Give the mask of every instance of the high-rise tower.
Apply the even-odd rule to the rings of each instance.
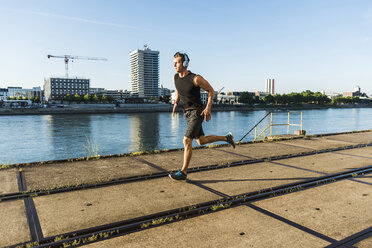
[[[159,51],[154,51],[150,50],[149,46],[145,45],[143,50],[138,49],[130,53],[131,61],[131,74],[132,94],[138,94],[139,97],[158,97],[159,79]]]
[[[272,79],[267,79],[266,81],[265,92],[266,92],[273,95],[274,93],[275,95],[274,86],[274,81],[276,80]]]

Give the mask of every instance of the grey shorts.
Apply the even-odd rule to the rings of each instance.
[[[196,109],[192,110],[186,110],[184,114],[186,121],[187,125],[187,129],[185,134],[184,136],[189,138],[196,139],[200,137],[200,136],[204,136],[204,133],[202,128],[202,124],[204,117],[205,116],[201,116],[201,114],[203,110],[201,109]]]

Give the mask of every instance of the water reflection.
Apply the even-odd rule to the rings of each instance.
[[[159,141],[159,113],[141,113],[137,114],[133,114],[131,117],[131,135],[132,143],[130,149],[133,151],[141,151],[152,150],[157,149]]]
[[[92,148],[89,146],[95,143],[95,142],[91,140],[91,115],[46,115],[45,118],[47,130],[47,134],[48,142],[50,146],[57,159],[62,159],[66,158],[85,156],[92,152],[88,150]]]
[[[73,158],[86,156],[87,152],[84,148],[88,140],[94,145],[98,145],[98,153],[103,155],[123,153],[146,150],[178,148],[183,146],[182,140],[186,129],[186,123],[182,114],[178,112],[173,119],[170,113],[135,113],[131,114],[80,115],[12,116],[0,116],[0,163],[14,163]],[[370,129],[372,121],[372,108],[359,109],[337,109],[303,110],[304,128],[308,134],[315,134],[366,129]],[[244,136],[267,112],[263,111],[236,111],[233,115],[229,112],[212,112],[212,121],[203,124],[203,129],[206,134],[224,135],[231,130],[237,140]],[[286,112],[276,112],[274,116],[274,123],[287,123],[288,116]],[[293,113],[291,117],[291,123],[300,123],[300,113]],[[270,123],[270,116],[260,124],[259,133]],[[254,136],[254,131],[242,141],[252,140]],[[288,130],[284,126],[284,134]],[[295,125],[293,129],[299,129]],[[294,133],[291,128],[290,133]]]
[[[170,138],[172,143],[176,143],[179,139],[178,134],[179,132],[180,118],[183,118],[182,114],[181,114],[178,112],[176,112],[174,117],[170,117],[170,130],[171,134]]]

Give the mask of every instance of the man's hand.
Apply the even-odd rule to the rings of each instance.
[[[207,107],[202,111],[201,115],[204,115],[204,119],[207,123],[211,118],[211,109]]]
[[[211,110],[214,94],[214,90],[212,87],[202,76],[198,75],[194,77],[194,85],[199,87],[208,92],[208,100],[207,104],[205,108],[202,112],[201,115],[204,115],[204,119],[207,123],[211,118]]]
[[[175,101],[172,114],[172,117],[174,117],[176,109],[178,105]]]

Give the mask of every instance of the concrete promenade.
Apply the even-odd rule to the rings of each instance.
[[[372,165],[372,130],[360,132],[319,136],[308,136],[304,138],[242,144],[234,149],[228,146],[207,147],[194,150],[190,169],[194,168],[186,182],[172,181],[165,173],[179,169],[182,164],[183,150],[83,161],[65,162],[8,168],[0,170],[0,247],[19,245],[32,241],[35,247],[50,236],[55,240],[71,238],[75,232],[122,221],[131,220],[158,213],[197,205],[248,193],[306,181]],[[164,223],[142,223],[141,229],[124,233],[115,230],[85,239],[76,239],[74,244],[85,247],[263,247],[351,247],[372,248],[372,173],[354,173],[352,178],[332,179],[308,188],[303,187],[236,205],[222,204],[220,208],[204,212],[189,218],[166,219]],[[6,196],[20,192],[32,194],[13,200],[6,200]],[[105,186],[101,184],[129,177],[133,178],[132,182],[128,180]],[[84,185],[98,185],[87,189],[73,189]],[[71,189],[56,194],[55,189]],[[45,196],[36,192],[49,192]]]

